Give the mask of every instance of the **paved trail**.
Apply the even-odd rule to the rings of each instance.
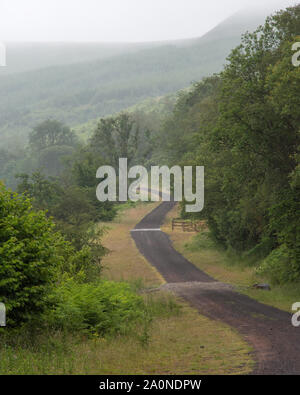
[[[146,258],[163,276],[168,284],[166,288],[171,289],[186,300],[192,305],[197,308],[200,313],[216,320],[220,320],[237,329],[254,348],[257,363],[253,374],[300,374],[300,328],[293,327],[291,323],[291,314],[260,303],[235,291],[230,287],[215,280],[197,268],[174,249],[168,235],[159,230],[167,213],[173,208],[175,202],[164,202],[150,213],[137,225],[131,234],[139,250]]]

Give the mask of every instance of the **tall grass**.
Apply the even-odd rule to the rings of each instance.
[[[43,328],[24,326],[19,329],[11,329],[4,328],[0,330],[0,374],[73,374],[90,372],[92,366],[83,362],[85,357],[81,355],[84,348],[90,357],[96,351],[106,353],[105,349],[109,348],[116,343],[121,343],[128,353],[126,344],[134,344],[138,347],[147,349],[151,340],[151,332],[154,320],[172,317],[180,315],[180,307],[173,297],[169,295],[143,295],[143,311],[142,320],[138,319],[121,327],[119,331],[108,331],[103,333],[81,330],[78,326],[73,329],[69,326],[63,329]]]

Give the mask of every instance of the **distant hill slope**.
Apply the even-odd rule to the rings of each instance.
[[[136,118],[144,118],[145,123],[152,123],[147,127],[152,131],[158,131],[161,125],[161,122],[165,120],[167,116],[171,114],[173,110],[178,97],[179,92],[187,91],[185,89],[180,91],[173,94],[169,94],[164,96],[159,96],[143,100],[132,106],[125,109],[126,112],[135,114]],[[100,117],[91,119],[87,122],[76,125],[72,128],[74,132],[78,135],[82,141],[86,141],[90,137],[97,127]]]
[[[62,43],[40,43],[36,42],[30,43],[18,43],[6,42],[7,62],[7,67],[0,67],[0,76],[11,74],[31,71],[53,66],[63,65],[67,65],[106,59],[113,56],[117,56],[126,53],[133,53],[143,49],[158,47],[164,43]]]
[[[0,76],[0,127],[1,145],[15,145],[18,139],[22,143],[28,132],[35,124],[47,118],[55,118],[67,123],[71,126],[80,124],[99,117],[116,112],[136,104],[146,98],[160,96],[171,93],[188,86],[191,82],[220,71],[230,50],[239,43],[241,34],[248,30],[253,30],[264,21],[265,15],[261,14],[247,14],[242,13],[233,16],[199,39],[183,40],[149,48],[108,57],[98,61],[51,67],[19,74]]]

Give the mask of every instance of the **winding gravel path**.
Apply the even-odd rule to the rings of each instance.
[[[172,243],[167,234],[159,230],[167,213],[173,208],[175,202],[163,202],[137,224],[131,234],[139,250],[151,264],[157,268],[167,282],[163,287],[174,292],[179,296],[185,299],[201,313],[215,320],[219,320],[228,324],[239,331],[243,336],[253,347],[255,351],[256,366],[253,374],[300,374],[300,327],[296,328],[291,325],[291,314],[261,303],[235,291],[231,286],[218,282],[196,267],[173,248]]]

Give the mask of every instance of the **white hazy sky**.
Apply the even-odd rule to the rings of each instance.
[[[254,3],[268,5],[274,7],[297,4],[300,0],[170,0],[0,0],[0,41],[92,41],[111,42],[153,41],[186,38],[200,36],[212,28],[224,19],[244,7]]]

